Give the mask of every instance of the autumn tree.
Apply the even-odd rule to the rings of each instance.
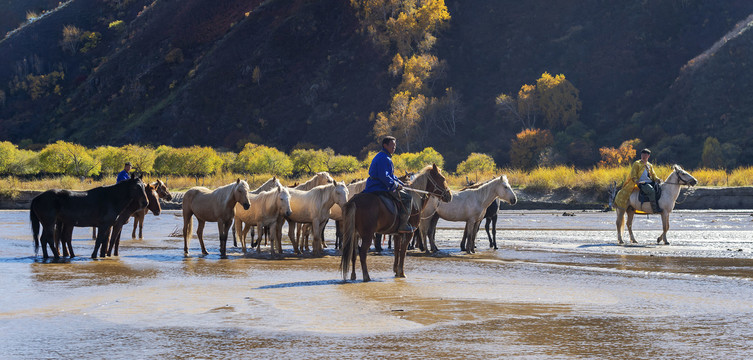
[[[459,125],[463,122],[465,114],[463,105],[460,94],[451,87],[445,90],[445,95],[440,98],[431,98],[424,113],[425,129],[427,132],[433,129],[437,129],[442,134],[448,136],[455,136]]]
[[[510,155],[510,160],[512,165],[517,168],[526,169],[531,169],[538,165],[539,158],[543,151],[554,143],[554,139],[551,132],[545,129],[526,129],[516,134],[516,138],[512,140]]]
[[[150,173],[154,171],[154,165],[156,158],[155,150],[149,146],[142,146],[130,144],[120,148],[120,150],[124,159],[131,162],[134,170],[143,173]],[[200,150],[207,153],[211,156],[216,156],[216,153],[213,155],[206,150]],[[214,168],[212,172],[220,169]],[[210,160],[217,162],[214,158]]]
[[[354,156],[344,155],[334,155],[328,163],[328,171],[334,174],[347,173],[354,172],[360,168],[361,168],[361,164]]]
[[[240,168],[244,171],[254,174],[270,174],[278,176],[286,176],[292,174],[293,170],[293,163],[286,154],[274,148],[251,143],[247,143],[238,155],[238,163]]]
[[[467,175],[473,173],[476,175],[476,179],[478,182],[478,174],[491,173],[496,170],[496,165],[492,157],[486,154],[476,153],[471,153],[468,158],[457,165],[456,173],[463,175]]]
[[[389,113],[380,112],[377,116],[373,129],[373,133],[377,139],[382,139],[384,136],[391,135],[396,137],[398,141],[398,146],[402,146],[407,152],[411,150],[412,143],[416,135],[417,126],[421,119],[422,113],[426,105],[426,97],[422,95],[412,96],[407,90],[394,95]]]
[[[92,154],[95,160],[100,163],[101,173],[111,175],[119,171],[125,163],[124,153],[119,148],[111,146],[101,146],[92,150]]]
[[[537,80],[536,89],[539,108],[546,124],[549,129],[563,128],[578,120],[579,113],[582,105],[579,96],[579,91],[567,80],[563,74],[553,76],[546,72]]]
[[[84,146],[59,140],[56,143],[48,145],[40,152],[39,159],[42,170],[51,174],[63,174],[75,176],[87,176],[98,175],[100,172],[100,163],[95,160]]]
[[[290,155],[293,165],[293,172],[300,174],[311,174],[328,170],[327,164],[329,155],[322,150],[306,149],[295,149]]]
[[[546,72],[537,80],[535,85],[525,84],[521,86],[516,98],[503,93],[495,97],[495,104],[498,111],[516,122],[520,123],[523,129],[536,129],[538,119],[542,118],[546,127],[553,130],[564,128],[578,120],[579,113],[581,109],[581,103],[578,90],[561,74],[553,76]]]
[[[63,49],[68,51],[72,54],[76,54],[78,52],[79,46],[82,40],[83,31],[75,26],[73,25],[66,25],[61,32],[63,37],[60,44]]]
[[[18,152],[17,146],[7,141],[2,141],[4,142],[0,142],[0,174],[8,174],[10,167],[16,160],[16,155]]]
[[[599,166],[608,167],[622,166],[630,164],[636,155],[636,148],[633,146],[641,141],[638,139],[624,141],[618,148],[603,147],[598,150],[601,156],[601,161],[599,162]]]

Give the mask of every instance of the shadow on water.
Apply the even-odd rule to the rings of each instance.
[[[261,286],[253,289],[257,290],[274,289],[288,288],[305,287],[315,286],[344,284],[348,282],[341,280],[320,280],[318,281],[313,281],[295,282],[278,284]]]

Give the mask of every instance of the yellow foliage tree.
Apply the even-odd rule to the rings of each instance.
[[[540,155],[545,149],[554,143],[553,137],[550,131],[545,129],[525,129],[517,134],[515,139],[512,140],[510,155],[511,164],[516,168],[529,169],[534,168],[538,163]]]
[[[536,86],[538,99],[538,105],[547,127],[551,129],[566,127],[577,120],[582,106],[579,96],[579,91],[567,80],[563,74],[553,76],[546,72],[537,80]]]
[[[624,141],[619,148],[615,148],[603,147],[599,149],[601,157],[601,161],[599,162],[599,166],[606,167],[623,166],[628,164],[636,157],[636,151],[633,145],[640,141],[637,139]]]

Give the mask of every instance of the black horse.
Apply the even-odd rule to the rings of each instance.
[[[48,190],[37,196],[31,201],[30,217],[35,246],[35,255],[39,251],[39,225],[42,225],[41,241],[44,259],[48,258],[47,248],[48,244],[55,259],[59,259],[60,255],[54,241],[56,237],[65,236],[74,226],[85,227],[99,227],[92,258],[96,258],[97,250],[101,249],[100,257],[105,257],[107,248],[110,230],[117,218],[130,203],[134,201],[141,207],[147,207],[147,197],[145,191],[145,185],[139,176],[114,185],[94,188],[86,191],[75,191],[56,189]]]

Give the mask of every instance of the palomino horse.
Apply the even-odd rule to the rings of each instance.
[[[144,189],[145,185],[139,176],[114,185],[94,188],[86,191],[74,191],[55,189],[46,191],[34,198],[31,203],[30,212],[31,225],[35,244],[35,255],[39,248],[39,224],[43,227],[41,237],[43,257],[48,259],[47,246],[51,248],[54,258],[58,259],[60,255],[54,243],[54,239],[56,232],[56,225],[60,227],[60,231],[69,227],[77,226],[86,227],[97,226],[99,231],[91,258],[97,258],[97,250],[101,251],[100,256],[104,257],[106,252],[110,229],[118,217],[133,200],[141,207],[147,205],[147,197]]]
[[[475,188],[468,189],[455,193],[449,203],[441,204],[435,200],[430,202],[424,209],[421,216],[420,232],[430,239],[430,247],[426,247],[426,251],[436,252],[438,249],[435,244],[435,228],[439,217],[449,221],[462,221],[466,223],[464,232],[467,236],[467,245],[463,248],[461,242],[461,249],[469,254],[475,252],[475,244],[476,234],[488,207],[498,198],[513,205],[518,201],[510,185],[507,177],[503,175],[486,182]]]
[[[356,195],[343,206],[343,242],[342,246],[341,271],[345,279],[352,264],[351,280],[355,280],[355,261],[359,254],[363,277],[363,281],[370,281],[366,261],[368,251],[375,233],[388,234],[397,233],[397,226],[399,222],[395,213],[391,212],[377,195],[370,193],[361,193]],[[449,202],[452,198],[451,193],[447,187],[445,178],[435,164],[423,169],[411,184],[414,189],[427,192],[442,199],[442,201]],[[408,241],[413,234],[401,234],[396,237],[395,244],[393,271],[396,277],[405,277],[404,270],[404,262]],[[421,211],[425,203],[425,197],[417,195],[416,192],[411,192],[413,202],[420,205],[417,211],[411,213],[409,221],[414,227],[418,224]],[[360,249],[356,237],[357,233],[362,239]]]
[[[143,223],[146,215],[149,210],[153,210],[150,208],[145,208],[140,210],[133,213],[132,216],[134,219],[132,234],[132,239],[136,239],[136,230],[138,225],[138,238],[141,239],[143,238]],[[149,187],[153,188],[158,196],[157,203],[159,203],[159,199],[164,199],[168,201],[172,200],[172,195],[169,191],[166,184],[158,179],[156,181],[149,184],[147,184],[147,192]],[[151,205],[152,199],[149,199]],[[116,253],[117,256],[117,250]]]
[[[107,252],[107,256],[118,256],[119,245],[121,236],[122,228],[127,222],[130,217],[137,213],[144,213],[151,211],[155,216],[159,216],[161,212],[161,206],[159,200],[159,192],[156,183],[150,183],[145,186],[145,190],[148,202],[147,207],[143,208],[138,208],[136,202],[131,202],[126,208],[118,217],[112,229],[110,239],[109,246]],[[70,241],[70,232],[67,237]]]
[[[226,244],[228,235],[235,213],[235,203],[239,203],[247,210],[250,206],[248,197],[249,187],[246,181],[239,179],[235,182],[218,188],[212,191],[204,187],[194,187],[185,192],[182,204],[184,224],[183,228],[184,246],[184,256],[189,255],[188,247],[192,233],[192,218],[195,214],[198,221],[197,234],[203,255],[208,255],[203,240],[203,230],[206,221],[217,222],[219,231],[221,257],[226,259]]]
[[[234,229],[235,233],[239,239],[243,252],[246,253],[246,235],[253,226],[268,227],[275,227],[277,223],[282,221],[283,216],[290,215],[291,211],[290,206],[290,195],[288,189],[282,185],[274,178],[277,186],[269,191],[264,191],[256,194],[252,193],[248,195],[250,207],[244,210],[240,204],[236,204],[236,210],[234,220]],[[275,238],[276,232],[272,240],[273,245]],[[274,254],[274,246],[271,253]]]
[[[330,216],[330,209],[335,204],[342,206],[347,202],[348,194],[348,190],[345,184],[341,182],[314,187],[311,190],[305,191],[294,189],[289,189],[291,197],[290,202],[292,213],[286,217],[289,224],[288,230],[290,239],[294,249],[295,253],[300,254],[301,250],[295,236],[294,232],[296,223],[311,223],[312,227],[313,243],[313,247],[312,251],[314,255],[318,255],[322,254],[323,244],[322,232]],[[276,232],[281,233],[282,222],[277,224]],[[278,235],[278,242],[280,238]]]
[[[666,234],[669,228],[669,215],[674,208],[675,204],[680,192],[681,186],[693,186],[697,184],[697,180],[690,174],[677,165],[673,165],[672,172],[663,183],[659,185],[661,188],[661,198],[658,200],[659,206],[662,210],[661,215],[663,232],[657,239],[657,243],[669,244],[666,237]],[[625,220],[625,215],[627,212],[627,226],[631,242],[636,243],[632,230],[632,224],[634,215],[637,210],[653,215],[653,210],[650,202],[641,203],[639,200],[639,190],[635,189],[631,194],[628,202],[627,209],[616,207],[617,218],[616,222],[618,235],[618,240],[619,244],[623,244],[622,234],[624,230]]]

